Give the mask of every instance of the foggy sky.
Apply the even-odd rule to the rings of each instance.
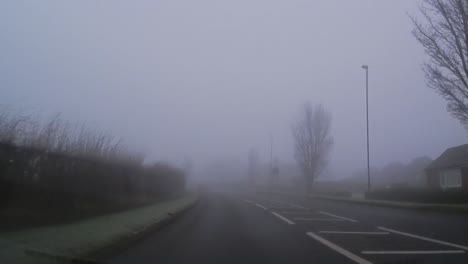
[[[177,164],[189,157],[197,169],[216,159],[231,159],[245,162],[249,148],[255,148],[263,160],[269,160],[270,133],[274,140],[274,155],[282,162],[294,162],[290,126],[303,102],[321,103],[333,113],[332,130],[335,143],[331,154],[330,173],[336,177],[349,176],[354,169],[366,167],[365,128],[365,73],[360,65],[369,64],[371,165],[381,166],[392,161],[405,161],[424,154],[435,159],[445,148],[466,142],[466,132],[460,124],[446,112],[446,104],[435,92],[426,87],[420,65],[427,59],[422,48],[411,35],[412,24],[406,13],[416,14],[419,1],[397,0],[333,0],[321,1],[299,0],[244,0],[228,1],[210,0],[118,1],[114,0],[62,1],[7,1],[0,2],[0,104],[22,111],[50,115],[60,112],[64,118],[89,124],[123,138],[132,146],[147,153],[148,160],[166,160]]]

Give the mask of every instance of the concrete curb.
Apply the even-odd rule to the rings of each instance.
[[[287,196],[299,198],[318,199],[358,204],[364,205],[375,206],[389,207],[410,209],[417,210],[423,210],[440,212],[461,213],[468,213],[468,205],[464,204],[463,205],[445,204],[430,204],[418,203],[402,202],[379,200],[361,200],[348,198],[328,196],[322,195],[302,195],[286,193],[272,192],[259,192],[262,193],[267,193]]]

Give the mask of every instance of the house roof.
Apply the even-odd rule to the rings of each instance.
[[[468,165],[468,144],[458,146],[449,148],[446,150],[425,169],[435,169],[453,167],[458,167]]]

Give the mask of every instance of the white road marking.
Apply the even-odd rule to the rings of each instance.
[[[269,210],[267,208],[257,203],[255,204],[258,208],[259,207],[265,210]]]
[[[308,209],[306,207],[299,205],[287,202],[283,202],[286,204],[292,207],[294,207],[300,209]]]
[[[291,225],[295,224],[295,223],[283,216],[275,212],[273,212],[271,213],[280,219]]]
[[[295,208],[302,209],[307,209],[306,207],[299,205],[287,202],[281,201],[271,200],[267,200],[267,201],[275,203],[285,204]]]
[[[332,214],[327,212],[321,211],[319,211],[319,213],[330,216],[338,218],[349,221],[353,222],[357,222],[359,221],[349,218],[340,216]]]
[[[243,200],[244,202],[249,203],[254,203],[252,201],[248,200]]]
[[[298,215],[314,215],[318,213],[316,213],[307,211],[303,212],[296,212],[284,211],[279,212],[283,214]]]
[[[332,234],[349,234],[366,235],[387,235],[390,233],[386,232],[369,232],[351,231],[320,231],[317,233]]]
[[[373,254],[377,254],[381,255],[386,254],[433,254],[461,254],[466,252],[463,250],[416,250],[414,251],[361,251],[362,254],[366,254],[368,255]]]
[[[340,221],[345,221],[341,219],[332,219],[316,218],[293,218],[294,220],[305,221],[335,221],[333,222]]]
[[[378,229],[406,236],[416,238],[423,240],[428,241],[439,244],[453,247],[465,250],[468,250],[468,247],[463,245],[456,244],[435,239],[430,238],[412,234],[395,230],[383,227],[378,227]]]
[[[341,247],[317,235],[312,232],[307,232],[306,234],[318,241],[334,250],[352,260],[360,264],[373,264],[370,262],[360,257]]]

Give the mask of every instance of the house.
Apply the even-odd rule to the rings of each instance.
[[[449,190],[454,189],[468,191],[468,144],[453,147],[446,150],[425,169],[429,187],[436,189]]]

